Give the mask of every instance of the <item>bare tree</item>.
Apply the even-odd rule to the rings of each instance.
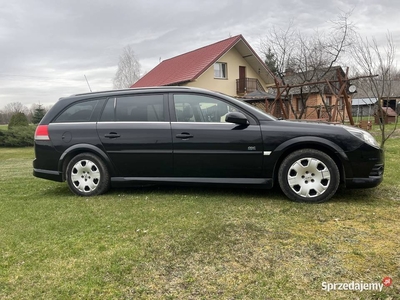
[[[398,118],[397,119],[394,128],[390,132],[386,132],[386,128],[384,120],[383,102],[388,100],[392,95],[394,88],[393,84],[399,75],[399,72],[396,68],[395,59],[396,53],[396,49],[394,44],[392,35],[388,32],[386,39],[386,45],[381,45],[374,39],[363,38],[359,36],[357,41],[354,45],[354,51],[352,51],[354,59],[357,63],[356,67],[358,72],[365,75],[379,75],[377,76],[372,76],[359,82],[360,87],[361,86],[368,97],[377,99],[377,108],[376,113],[378,117],[381,134],[381,147],[384,147],[385,143],[396,130]]]
[[[297,39],[298,34],[293,27],[293,23],[290,23],[286,29],[272,27],[265,39],[262,39],[260,45],[260,49],[266,58],[272,54],[275,59],[276,74],[282,79],[283,79],[286,69],[291,68],[290,64],[295,48],[292,44],[293,41]]]
[[[337,20],[332,21],[332,26],[329,31],[321,33],[316,31],[311,35],[305,35],[294,27],[292,22],[285,30],[273,28],[269,32],[265,39],[261,41],[261,52],[267,57],[273,53],[277,69],[276,73],[280,81],[283,85],[287,84],[286,80],[288,73],[296,73],[295,82],[290,82],[298,85],[311,82],[317,82],[323,80],[330,71],[334,65],[338,63],[345,50],[351,45],[354,34],[353,24],[349,22],[350,13],[344,13],[339,16]],[[302,118],[306,113],[307,107],[306,103],[312,92],[316,92],[322,95],[325,84],[316,85],[300,88],[300,98],[303,106],[299,112],[294,109],[292,101],[288,101],[293,115],[297,118]],[[326,108],[325,98],[321,97]]]
[[[5,105],[4,109],[6,112],[15,113],[20,113],[18,112],[26,113],[28,110],[26,106],[25,106],[20,102],[13,102]]]
[[[0,124],[6,124],[8,123],[6,113],[2,110],[0,110]]]
[[[339,16],[337,20],[332,21],[332,26],[328,32],[322,32],[316,31],[311,35],[305,35],[300,31],[296,29],[293,23],[290,23],[286,29],[278,29],[274,27],[269,32],[265,39],[261,41],[261,51],[266,57],[273,52],[276,63],[279,76],[283,79],[286,71],[288,69],[294,72],[304,72],[324,68],[331,67],[338,62],[345,49],[349,47],[353,40],[355,33],[353,24],[349,21],[350,13],[344,13]]]
[[[119,58],[118,69],[113,80],[113,85],[115,89],[128,88],[133,84],[140,78],[141,66],[131,46],[132,45],[127,45],[123,50],[122,54]]]
[[[28,114],[29,111],[27,107],[25,106],[20,102],[13,102],[6,104],[2,112],[3,112],[3,122],[8,123],[10,120],[12,115],[16,114],[17,113],[21,113]]]

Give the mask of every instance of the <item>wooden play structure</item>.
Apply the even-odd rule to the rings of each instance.
[[[274,100],[265,99],[265,108],[267,112],[277,117],[285,119],[298,119],[311,120],[342,123],[347,122],[354,126],[354,121],[352,116],[351,101],[351,93],[355,92],[355,87],[350,84],[351,81],[363,78],[373,77],[375,76],[363,76],[348,78],[348,67],[345,73],[340,67],[336,67],[336,72],[335,76],[323,80],[293,84],[285,84],[284,81],[275,77],[275,86],[271,88],[276,89],[276,95]],[[294,95],[299,95],[299,98],[294,97]],[[326,100],[335,99],[331,102]],[[301,103],[298,102],[300,97]]]

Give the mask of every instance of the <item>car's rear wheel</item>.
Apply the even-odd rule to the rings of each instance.
[[[107,168],[101,159],[99,159],[96,155],[89,153],[83,153],[77,155],[71,159],[66,168],[66,177],[68,185],[71,191],[77,195],[82,196],[89,196],[98,195],[106,192],[110,186],[110,177]]]
[[[337,191],[340,181],[340,174],[337,166],[333,159],[325,153],[321,151],[313,149],[303,149],[294,152],[287,156],[283,161],[279,169],[278,176],[279,183],[282,190],[289,199],[299,202],[318,203],[329,200]]]

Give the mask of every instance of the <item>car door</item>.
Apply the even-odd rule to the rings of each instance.
[[[145,94],[141,95],[133,95],[117,97],[108,99],[97,126],[98,135],[107,154],[110,158],[120,176],[127,177],[156,177],[173,176],[171,127],[169,120],[167,101],[163,94]]]
[[[263,147],[260,127],[254,118],[248,116],[250,125],[241,125],[225,122],[225,116],[228,112],[235,111],[246,113],[225,100],[207,95],[201,95],[189,93],[176,93],[170,95],[170,108],[173,119],[171,123],[172,131],[174,166],[174,176],[179,177],[235,178],[260,178],[262,170],[262,159]]]

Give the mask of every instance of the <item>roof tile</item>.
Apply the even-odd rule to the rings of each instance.
[[[191,81],[196,79],[221,57],[225,53],[229,50],[241,39],[243,39],[242,35],[237,35],[210,45],[203,47],[163,61],[130,87],[137,87],[160,86],[171,85]]]

